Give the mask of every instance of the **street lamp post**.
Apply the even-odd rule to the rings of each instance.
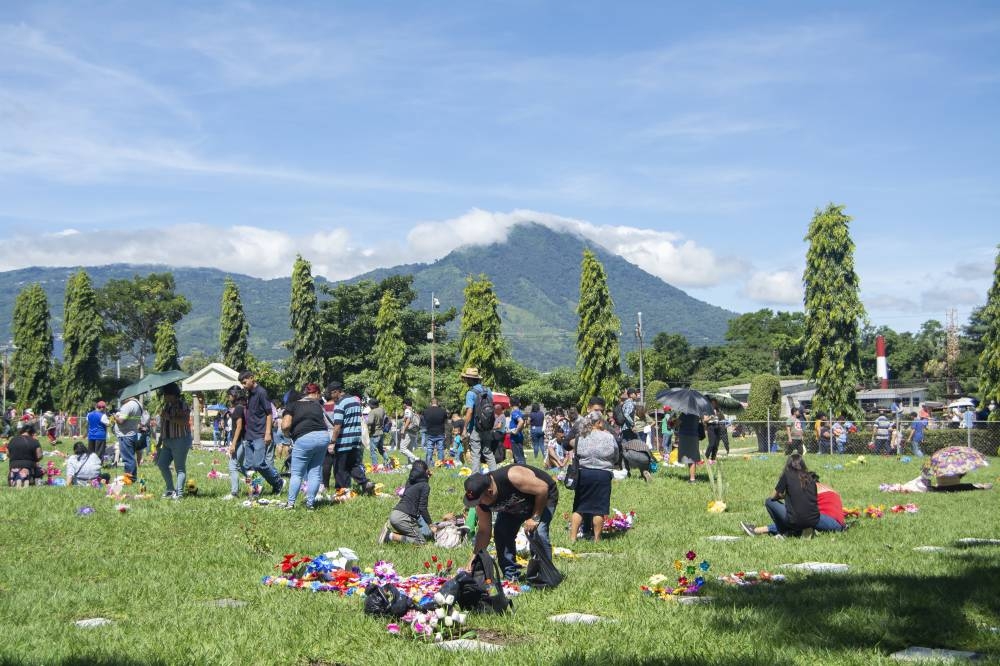
[[[635,329],[635,333],[639,346],[639,390],[640,404],[645,404],[644,395],[644,370],[643,347],[642,313],[638,311],[637,316],[637,321]]]
[[[436,350],[435,311],[441,304],[432,291],[431,298],[431,328],[428,337],[431,342],[431,355],[430,378],[430,389],[431,399],[436,398],[435,387],[435,372]]]
[[[14,350],[17,348],[11,343],[1,345],[0,350],[3,356],[2,381],[2,401],[0,404],[5,411],[7,407],[6,399],[8,380],[8,356],[9,352]]]

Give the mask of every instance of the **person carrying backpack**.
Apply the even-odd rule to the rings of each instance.
[[[492,391],[483,385],[478,369],[474,367],[468,367],[462,372],[461,377],[468,387],[464,404],[464,427],[469,436],[470,465],[477,470],[483,460],[491,472],[497,468],[496,458],[491,446],[492,442],[492,433],[495,421]]]

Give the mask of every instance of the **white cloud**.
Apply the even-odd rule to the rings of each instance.
[[[350,230],[337,226],[306,235],[242,225],[223,228],[202,224],[180,224],[157,228],[139,228],[114,231],[111,236],[104,230],[67,229],[39,236],[17,236],[0,240],[0,255],[5,256],[7,270],[35,266],[68,266],[116,263],[147,263],[181,266],[209,267],[266,278],[288,275],[296,254],[301,254],[313,263],[313,273],[335,280],[351,277],[376,268],[414,262],[431,262],[461,246],[505,241],[510,230],[519,223],[536,222],[557,230],[575,233],[620,255],[650,273],[680,287],[701,287],[719,284],[741,268],[739,261],[719,257],[713,251],[677,234],[626,226],[601,226],[580,220],[527,210],[496,213],[475,209],[461,216],[444,221],[419,223],[400,242],[368,241],[364,245]],[[368,234],[374,240],[379,234]]]
[[[800,273],[788,270],[769,271],[756,271],[748,279],[743,291],[745,296],[761,303],[787,305],[801,305],[803,301],[803,289],[801,281],[802,277]]]
[[[969,287],[951,288],[944,286],[939,286],[921,292],[921,306],[924,312],[941,311],[962,306],[985,304],[986,294]]]
[[[733,258],[720,258],[710,249],[701,246],[690,240],[684,240],[678,233],[625,226],[601,226],[581,220],[528,210],[516,210],[510,213],[493,213],[476,209],[459,217],[439,222],[426,222],[417,225],[408,235],[408,245],[418,260],[427,261],[441,256],[443,247],[449,249],[468,244],[488,244],[505,240],[510,229],[519,223],[536,222],[557,230],[575,233],[624,257],[644,270],[676,286],[683,287],[704,287],[717,284],[743,268],[742,262]]]
[[[987,259],[980,261],[959,262],[955,266],[949,273],[949,276],[968,281],[976,281],[992,277],[994,270],[994,263]]]
[[[913,300],[906,297],[889,294],[877,294],[870,296],[866,296],[861,299],[867,309],[894,312],[915,312],[918,308],[918,304]]]

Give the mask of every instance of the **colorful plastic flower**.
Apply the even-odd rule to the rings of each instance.
[[[693,551],[688,551],[685,556],[687,560],[691,561],[695,559],[697,554]]]

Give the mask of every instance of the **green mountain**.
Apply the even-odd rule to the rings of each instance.
[[[460,248],[432,264],[411,264],[373,271],[348,281],[379,280],[391,275],[412,273],[419,299],[415,307],[429,307],[432,291],[445,307],[461,308],[466,276],[484,273],[492,279],[502,307],[501,316],[515,359],[541,370],[575,363],[576,304],[579,290],[580,263],[584,247],[590,247],[604,264],[622,327],[622,346],[625,351],[636,348],[633,332],[636,312],[642,311],[645,334],[649,340],[660,331],[680,333],[696,345],[721,344],[731,312],[699,301],[582,237],[536,224],[524,224],[512,229],[506,242],[485,246]],[[119,264],[86,268],[97,288],[112,279],[127,279],[135,275],[168,270],[174,274],[178,291],[192,302],[192,311],[176,326],[182,354],[200,351],[212,355],[218,351],[220,302],[225,272],[214,269]],[[230,274],[238,285],[251,329],[251,350],[257,357],[272,360],[286,355],[282,343],[289,338],[288,309],[290,278],[265,279]],[[19,290],[33,282],[40,282],[48,295],[56,337],[61,333],[65,282],[77,268],[32,268],[0,272],[0,341],[9,340],[13,304]],[[330,283],[317,275],[317,286]],[[62,348],[57,340],[57,355]]]

